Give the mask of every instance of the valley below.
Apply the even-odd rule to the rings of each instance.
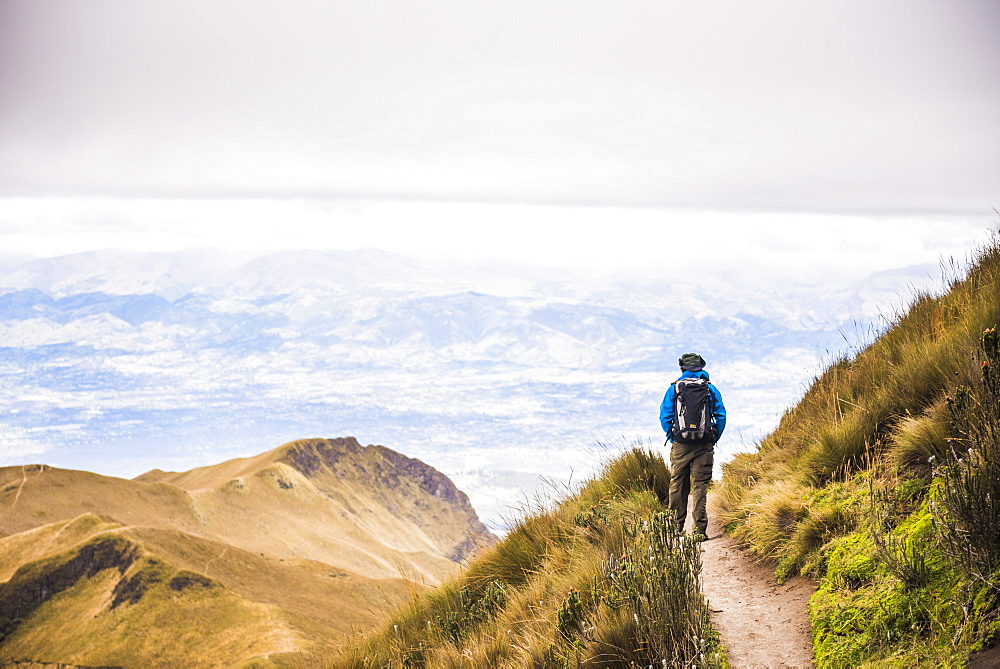
[[[876,274],[861,280],[829,276],[820,284],[792,283],[758,272],[728,272],[696,277],[599,277],[514,263],[437,264],[372,250],[345,252],[285,252],[238,262],[216,251],[152,253],[98,252],[38,260],[0,258],[0,466],[36,462],[130,479],[153,468],[185,470],[260,453],[293,438],[353,434],[366,443],[386,443],[441,470],[466,491],[488,527],[502,533],[524,505],[594,473],[609,456],[634,442],[663,443],[656,413],[666,387],[675,378],[677,355],[690,349],[702,353],[731,410],[726,437],[719,446],[720,461],[748,448],[775,426],[784,407],[791,406],[824,362],[872,338],[894,308],[919,289],[937,287],[939,268],[923,266]]]

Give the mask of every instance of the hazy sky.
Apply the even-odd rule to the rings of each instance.
[[[106,245],[153,247],[222,242],[264,248],[369,246],[534,258],[651,259],[674,256],[692,237],[711,250],[725,234],[735,247],[833,252],[853,246],[888,263],[903,245],[948,252],[995,224],[1000,190],[1000,3],[990,0],[887,0],[716,2],[571,0],[274,1],[250,0],[0,0],[0,238],[7,253],[53,254]]]

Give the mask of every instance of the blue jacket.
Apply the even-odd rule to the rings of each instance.
[[[672,441],[671,430],[674,418],[674,411],[675,385],[670,384],[660,408],[660,419],[661,425],[669,440]],[[726,411],[721,394],[715,386],[710,383],[709,388],[713,398],[713,410],[712,419],[717,431],[717,435],[721,438],[726,425]],[[684,371],[679,378],[703,378],[709,381],[709,375],[705,370],[699,371]]]

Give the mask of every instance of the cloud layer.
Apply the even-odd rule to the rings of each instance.
[[[179,1],[58,3],[6,0],[0,10],[0,194],[16,195],[348,196],[821,211],[983,212],[1000,203],[1000,135],[994,119],[1000,118],[1000,10],[995,3],[910,1],[807,3],[568,2],[347,2]]]
[[[306,199],[204,199],[49,198],[45,199],[0,199],[0,254],[48,257],[111,248],[145,251],[178,250],[193,247],[221,248],[240,258],[280,250],[320,250],[377,248],[396,253],[488,265],[491,258],[576,270],[590,276],[617,274],[667,281],[695,274],[737,283],[750,292],[775,281],[816,284],[844,279],[859,280],[872,272],[919,264],[963,259],[986,241],[996,223],[993,212],[972,216],[905,216],[704,211],[663,208],[552,206],[518,204]]]

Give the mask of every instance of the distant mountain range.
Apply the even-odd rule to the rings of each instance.
[[[379,446],[362,447],[354,438],[296,441],[262,454],[180,473],[155,470],[129,480],[35,464],[0,469],[0,664],[25,661],[101,666],[230,666],[270,656],[304,663],[374,623],[412,594],[457,572],[459,562],[476,546],[493,539],[471,508],[468,498],[446,477],[428,465]]]
[[[43,461],[127,477],[163,464],[179,469],[254,453],[289,439],[347,434],[390,445],[430,463],[458,481],[493,527],[538,488],[540,474],[557,483],[588,474],[602,457],[602,444],[615,448],[633,439],[662,439],[655,414],[666,385],[672,380],[679,352],[702,352],[730,407],[730,429],[719,450],[724,454],[745,448],[772,427],[826,358],[869,338],[885,324],[880,315],[905,302],[914,289],[937,285],[937,268],[918,267],[875,275],[855,285],[795,284],[710,271],[669,281],[587,278],[564,271],[515,264],[435,264],[375,251],[282,253],[246,261],[209,251],[152,254],[103,252],[40,260],[0,259],[0,465]]]

